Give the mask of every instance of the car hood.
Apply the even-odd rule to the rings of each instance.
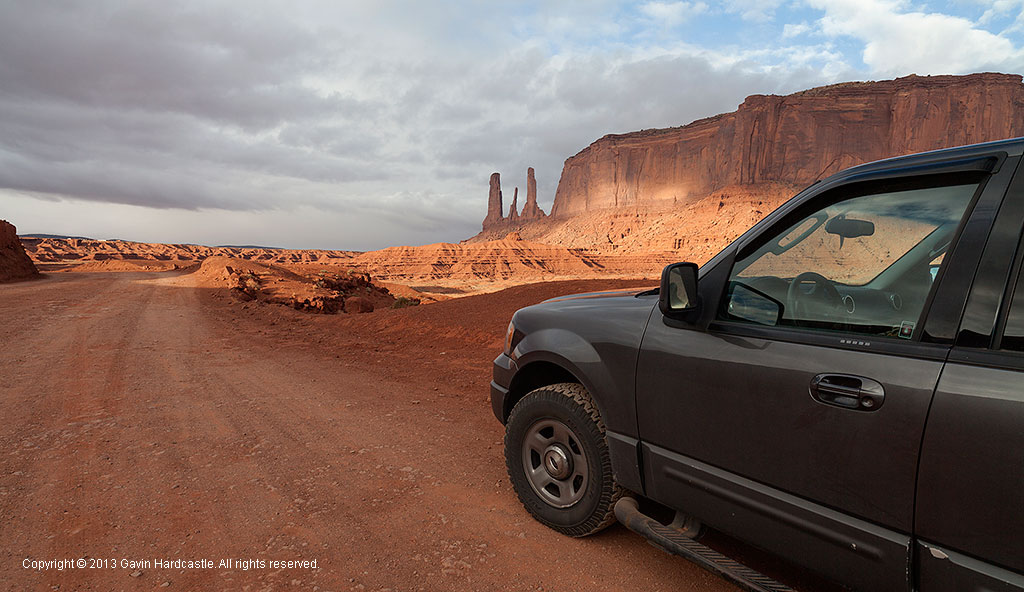
[[[556,297],[543,301],[544,303],[584,299],[593,299],[610,298],[628,296],[635,296],[653,289],[655,285],[650,288],[630,288],[568,295]]]

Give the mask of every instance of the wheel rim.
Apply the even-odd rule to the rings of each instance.
[[[557,508],[566,508],[580,501],[584,495],[589,477],[588,465],[580,440],[566,424],[556,419],[542,419],[533,423],[526,432],[523,442],[522,451],[523,468],[528,481],[533,490],[546,504]]]

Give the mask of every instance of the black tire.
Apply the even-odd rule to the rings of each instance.
[[[532,390],[515,405],[508,419],[504,441],[506,464],[511,483],[524,507],[538,521],[563,534],[575,537],[582,537],[598,532],[615,521],[613,506],[623,494],[623,489],[614,481],[603,421],[585,388],[581,384],[561,383]],[[541,470],[547,471],[545,463],[548,456],[541,456],[536,447],[547,433],[551,433],[548,455],[557,456],[551,466],[579,472],[579,464],[585,463],[586,476],[581,484],[578,475],[569,475],[556,481],[549,470],[545,476],[537,477]],[[566,457],[574,459],[577,466],[567,469],[557,465]],[[559,424],[567,428],[560,440],[553,432]],[[545,480],[553,481],[545,489],[538,484]],[[527,463],[531,465],[533,477],[528,474]],[[529,434],[531,444],[525,443]],[[549,451],[557,445],[558,451]]]

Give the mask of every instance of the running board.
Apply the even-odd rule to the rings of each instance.
[[[619,522],[631,530],[641,535],[651,543],[669,552],[684,557],[736,585],[752,592],[793,592],[792,589],[712,549],[674,528],[664,525],[641,512],[635,499],[623,496],[615,505],[614,512]]]

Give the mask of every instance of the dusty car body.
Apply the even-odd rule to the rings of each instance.
[[[491,399],[495,416],[507,425],[506,458],[518,496],[537,519],[569,535],[582,536],[608,525],[611,515],[660,546],[694,560],[751,589],[784,589],[783,585],[706,553],[697,540],[698,523],[741,539],[848,588],[859,590],[1024,590],[1024,168],[1020,167],[1024,138],[901,157],[850,168],[812,185],[761,221],[706,264],[668,266],[659,290],[567,296],[522,309],[512,318],[505,350],[494,362]],[[671,522],[643,513],[646,502],[677,512]]]

